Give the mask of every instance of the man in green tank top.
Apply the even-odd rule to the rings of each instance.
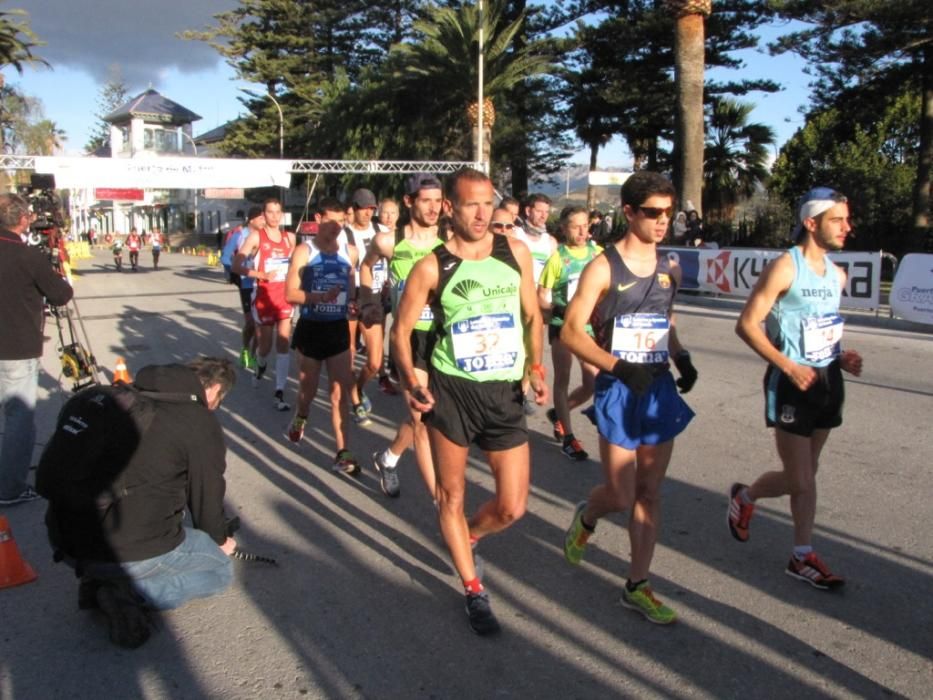
[[[412,408],[425,414],[437,475],[437,492],[440,528],[464,587],[470,626],[478,634],[491,634],[500,630],[477,572],[472,549],[483,536],[503,530],[524,514],[529,488],[530,462],[522,400],[522,380],[527,377],[539,404],[546,402],[548,393],[541,361],[540,312],[536,298],[531,255],[523,243],[489,231],[494,191],[488,176],[468,167],[452,175],[443,209],[452,221],[453,238],[416,264],[408,278],[392,333],[392,344],[402,383],[410,390]],[[468,520],[464,514],[466,463],[471,442],[485,451],[496,482],[496,494]],[[437,339],[430,362],[428,387],[415,374],[410,337],[425,304],[431,302]]]
[[[372,267],[381,257],[389,260],[389,281],[393,315],[397,314],[398,302],[414,264],[443,242],[438,237],[438,223],[442,205],[442,186],[437,178],[429,174],[416,174],[408,179],[404,201],[409,211],[409,222],[396,230],[379,232],[372,240],[360,267],[362,306],[382,305],[371,291]],[[397,463],[408,446],[413,446],[417,464],[423,480],[432,499],[436,498],[435,474],[427,432],[419,411],[411,408],[410,395],[405,391],[405,400],[410,409],[409,419],[400,423],[395,438],[386,449],[375,452],[372,456],[373,466],[379,474],[382,491],[390,497],[398,497],[400,493],[400,481],[397,470]],[[420,384],[426,384],[428,363],[433,342],[433,324],[429,309],[426,305],[412,330],[410,340],[416,351],[414,355],[415,373]]]

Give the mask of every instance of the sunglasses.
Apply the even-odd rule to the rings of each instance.
[[[494,222],[490,224],[492,229],[502,229],[510,231],[514,229],[514,224],[508,223]]]
[[[668,208],[653,207],[639,206],[638,209],[644,214],[645,218],[655,220],[661,217],[662,214],[671,219],[673,212],[673,206],[667,207]]]

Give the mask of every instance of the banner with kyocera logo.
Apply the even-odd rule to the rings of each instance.
[[[728,296],[747,297],[769,261],[786,251],[775,249],[713,249],[670,247],[658,248],[671,259],[678,262],[682,270],[682,289],[693,290]],[[830,258],[845,271],[847,279],[841,302],[842,308],[865,309],[877,309],[880,303],[881,252],[838,252],[830,254]]]

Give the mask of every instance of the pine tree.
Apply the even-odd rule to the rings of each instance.
[[[122,79],[119,66],[115,65],[110,67],[108,80],[100,87],[98,97],[98,108],[95,115],[98,119],[97,127],[84,147],[87,153],[93,153],[103,146],[108,145],[110,141],[110,124],[103,119],[124,104],[130,97],[127,87]]]

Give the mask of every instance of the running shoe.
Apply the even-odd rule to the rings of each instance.
[[[832,590],[840,588],[844,585],[845,581],[842,577],[832,574],[828,568],[816,554],[811,551],[802,560],[792,556],[785,571],[786,574],[797,579],[805,582],[816,588],[823,590]]]
[[[296,415],[288,431],[288,439],[294,443],[298,443],[302,440],[307,419],[307,418]]]
[[[339,451],[335,457],[332,469],[335,472],[341,472],[350,475],[355,475],[359,473],[361,468],[358,462],[349,450],[345,449]]]
[[[7,506],[11,506],[34,501],[39,500],[43,497],[30,486],[26,486],[25,490],[15,497],[0,499],[0,505]]]
[[[570,434],[565,437],[562,449],[562,452],[565,456],[574,461],[583,461],[588,458],[588,454],[582,447],[581,443],[571,434]]]
[[[281,390],[276,390],[274,394],[274,405],[277,410],[282,412],[290,410],[290,405],[284,401],[284,392]]]
[[[355,423],[360,426],[365,426],[371,424],[371,420],[369,417],[369,413],[361,402],[360,404],[353,405],[352,410],[352,417]]]
[[[391,381],[387,375],[380,375],[378,382],[378,386],[382,392],[388,395],[398,395],[398,391]]]
[[[741,542],[747,542],[749,538],[749,523],[755,508],[754,504],[749,504],[745,503],[741,496],[742,489],[748,489],[747,485],[736,482],[731,486],[730,493],[730,498],[727,516],[727,522],[731,533],[734,538]]]
[[[373,407],[371,401],[365,392],[360,391],[360,404],[363,406],[367,413],[372,413]]]
[[[477,634],[481,636],[494,634],[499,632],[501,628],[491,608],[488,595],[485,591],[478,593],[470,593],[466,595],[466,612],[468,616],[471,629]]]
[[[587,501],[582,501],[576,505],[572,521],[565,534],[564,549],[565,559],[571,564],[575,565],[579,564],[583,556],[588,539],[591,537],[595,530],[591,530],[584,526],[582,519],[582,515],[587,505]]]
[[[259,359],[257,358],[255,366],[255,379],[257,382],[261,380],[265,374],[267,370],[268,365],[265,363],[260,363]]]
[[[242,348],[239,358],[240,366],[244,369],[250,369],[250,354],[247,348]]]
[[[553,435],[555,440],[562,443],[566,435],[566,431],[560,420],[559,421],[555,408],[550,408],[546,414],[547,418],[552,424]]]
[[[623,593],[620,601],[623,606],[641,613],[650,622],[663,625],[670,624],[676,621],[676,613],[656,598],[649,584],[645,581],[638,585],[634,591],[629,591],[627,587],[623,587]]]
[[[388,466],[383,460],[383,451],[373,452],[372,461],[375,469],[380,476],[380,484],[383,491],[386,495],[394,498],[400,496],[400,485],[397,468]]]

